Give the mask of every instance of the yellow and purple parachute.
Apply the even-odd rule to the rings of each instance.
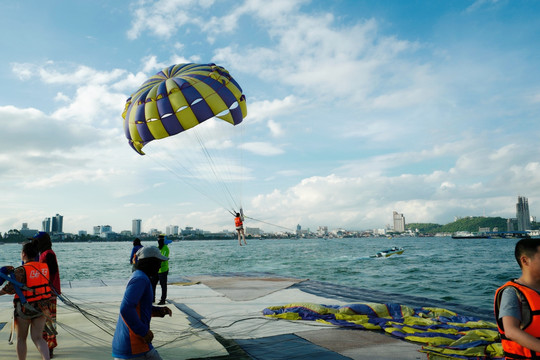
[[[131,147],[140,154],[144,155],[142,148],[152,140],[164,138],[178,134],[199,124],[211,118],[216,117],[235,125],[239,124],[247,114],[246,99],[239,84],[232,78],[227,70],[213,63],[205,64],[188,63],[173,65],[164,69],[144,82],[140,88],[127,99],[123,113],[125,134]]]

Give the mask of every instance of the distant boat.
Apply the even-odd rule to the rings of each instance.
[[[454,239],[487,239],[492,238],[488,235],[483,233],[473,233],[465,231],[460,231],[455,233],[450,236]]]
[[[388,257],[394,255],[399,255],[403,254],[404,250],[403,248],[393,247],[390,249],[384,250],[376,253],[375,255],[374,255],[369,256],[373,258],[377,258]]]

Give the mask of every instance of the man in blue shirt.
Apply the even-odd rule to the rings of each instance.
[[[154,360],[163,360],[151,343],[153,336],[150,326],[151,317],[157,316],[162,317],[166,315],[172,316],[172,311],[167,307],[156,307],[152,305],[154,295],[150,278],[157,276],[162,261],[167,261],[168,257],[162,255],[159,249],[154,246],[146,246],[137,251],[138,264],[127,285],[120,308],[120,312],[112,344],[112,354],[115,359]]]

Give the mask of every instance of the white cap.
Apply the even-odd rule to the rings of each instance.
[[[155,246],[145,246],[143,247],[137,251],[136,255],[139,260],[147,258],[156,258],[160,260],[165,261],[169,260],[169,258],[161,254],[160,250]]]

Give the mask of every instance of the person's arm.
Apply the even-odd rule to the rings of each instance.
[[[148,334],[149,326],[144,324],[140,319],[137,309],[137,306],[142,296],[142,290],[145,286],[142,279],[138,278],[131,278],[128,284],[120,308],[120,313],[123,319],[131,331],[140,336],[143,337]]]
[[[506,337],[515,342],[531,350],[536,352],[540,352],[540,340],[522,330],[520,327],[520,320],[514,317],[510,316],[502,316],[502,321]]]
[[[6,268],[10,271],[14,271],[15,279],[17,281],[21,283],[25,283],[26,277],[24,269],[22,266],[14,269],[10,266]],[[14,284],[8,281],[0,291],[0,295],[4,295],[7,294],[11,295],[15,294],[15,289]]]

